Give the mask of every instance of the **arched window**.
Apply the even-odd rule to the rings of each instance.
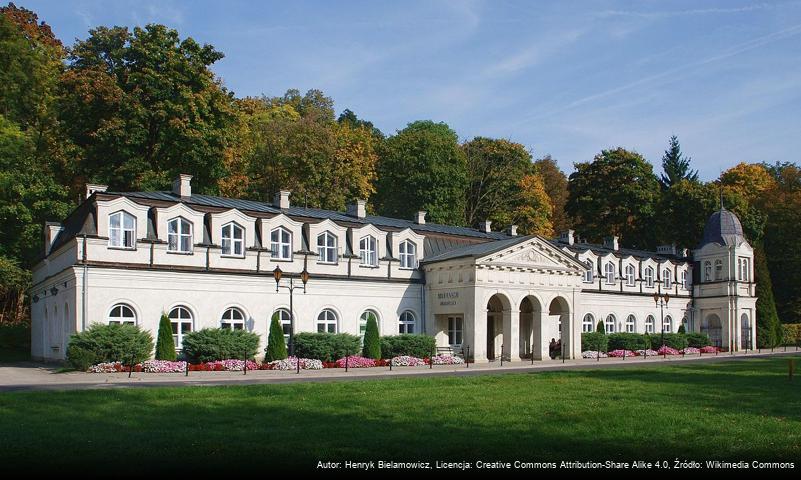
[[[285,342],[288,344],[292,325],[291,319],[291,315],[288,309],[281,309],[275,310],[280,324],[281,325]]]
[[[740,280],[747,282],[749,281],[750,274],[749,261],[746,257],[741,259],[740,274]]]
[[[649,289],[654,287],[654,271],[652,267],[648,267],[645,269],[644,276],[646,285]]]
[[[615,333],[616,329],[616,318],[613,314],[609,314],[606,318],[605,325],[605,332],[608,334]]]
[[[120,211],[114,213],[109,216],[109,246],[117,248],[127,248],[131,249],[135,247],[136,229],[136,220],[134,216],[124,211]]]
[[[711,282],[712,280],[712,266],[710,261],[705,261],[704,264],[704,281],[707,282]]]
[[[324,309],[326,310],[321,311],[317,318],[317,332],[326,333],[338,333],[338,320],[337,316],[335,312],[329,309]]]
[[[271,231],[271,257],[275,259],[284,260],[290,260],[292,255],[291,246],[291,233],[286,229],[282,227],[278,227]]]
[[[221,321],[221,328],[225,329],[236,330],[243,330],[245,325],[245,319],[243,314],[241,310],[235,307],[230,307],[223,313]]]
[[[370,310],[365,310],[361,315],[359,319],[359,335],[363,342],[368,321],[371,319],[375,320],[378,325],[378,316],[374,311]]]
[[[191,253],[193,244],[192,237],[192,223],[181,217],[179,217],[168,221],[168,251],[183,253]]]
[[[632,265],[627,265],[626,268],[626,285],[629,286],[635,286],[635,267]]]
[[[109,325],[113,324],[122,325],[136,325],[136,316],[134,310],[129,305],[120,303],[113,306],[109,313],[107,321]]]
[[[663,329],[665,333],[671,333],[673,329],[673,325],[672,316],[668,315],[664,317],[663,325]]]
[[[583,317],[582,326],[582,332],[586,333],[589,332],[593,332],[594,328],[594,318],[592,314],[588,313]]]
[[[322,263],[337,263],[337,240],[335,236],[329,232],[325,232],[317,236],[318,257],[318,261]]]
[[[593,274],[593,266],[591,261],[587,260],[586,262],[587,268],[585,271],[584,278],[584,282],[587,283],[592,283],[594,275]]]
[[[655,319],[653,315],[648,315],[645,322],[645,327],[646,333],[654,333],[655,331]]]
[[[407,310],[402,313],[399,318],[399,334],[414,334],[416,329],[416,319],[412,311]]]
[[[689,289],[689,284],[688,279],[689,279],[687,270],[683,270],[681,273],[681,285],[684,290]]]
[[[416,246],[413,242],[406,240],[401,242],[399,248],[400,268],[409,269],[417,268]]]
[[[723,280],[723,264],[722,260],[718,259],[719,260],[715,260],[715,280],[717,281],[719,280]]]
[[[185,335],[193,330],[193,318],[191,312],[186,308],[182,306],[179,306],[174,308],[170,311],[169,318],[171,322],[174,342],[177,349],[181,349],[184,336]]]
[[[244,256],[244,229],[235,223],[231,222],[223,226],[222,231],[222,255],[237,256]]]
[[[376,238],[372,236],[366,236],[361,238],[359,243],[360,251],[360,263],[364,266],[378,266],[377,243]]]
[[[749,319],[748,314],[744,313],[741,316],[741,342],[742,348],[748,349],[752,349],[751,340],[751,328]]]
[[[742,258],[738,258],[737,261],[737,275],[738,275],[737,279],[739,280],[743,280],[742,275]]]
[[[662,276],[663,283],[663,287],[667,289],[671,289],[672,287],[672,275],[670,270],[668,269],[664,269],[663,272],[663,278]]]
[[[605,267],[605,270],[606,284],[614,284],[615,282],[615,267],[613,263],[612,262],[608,262]]]
[[[634,315],[629,315],[626,320],[626,324],[625,328],[627,333],[635,333],[636,329],[636,319]]]

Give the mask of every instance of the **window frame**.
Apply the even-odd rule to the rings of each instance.
[[[106,324],[109,325],[113,324],[122,325],[128,324],[134,326],[138,324],[138,319],[135,311],[131,305],[121,302],[113,305],[109,311],[106,320]],[[128,316],[122,315],[123,309],[128,309],[133,316]],[[114,312],[116,309],[120,309],[120,316],[114,316]],[[126,319],[132,319],[134,320],[123,320]]]
[[[188,307],[181,305],[172,307],[168,316],[172,329],[172,335],[176,350],[183,350],[183,337],[188,333],[194,331],[194,316],[192,312]],[[188,315],[188,320],[185,318],[180,316],[180,311],[185,311]],[[189,330],[185,332],[184,327],[186,323],[189,323]],[[175,312],[179,311],[179,317],[173,317],[173,312]]]
[[[706,260],[703,265],[704,271],[704,282],[711,282],[712,280],[712,262],[708,260]]]
[[[375,268],[379,266],[378,257],[378,241],[373,235],[367,235],[359,239],[359,248],[360,266],[364,267]]]
[[[233,221],[222,226],[221,231],[221,255],[225,257],[230,257],[243,258],[245,255],[245,228]],[[226,254],[226,241],[228,241],[228,247],[229,251]],[[236,234],[237,230],[240,234],[240,238],[236,238]],[[237,245],[238,245],[241,253],[236,253]],[[230,236],[227,237],[227,231]]]
[[[291,261],[293,256],[292,247],[292,232],[288,229],[282,226],[279,226],[270,230],[270,255],[272,260],[283,261]],[[284,243],[284,233],[289,239]],[[277,233],[277,241],[273,238]],[[282,255],[287,252],[286,256]]]
[[[167,225],[168,236],[167,249],[168,253],[181,254],[192,254],[194,245],[193,232],[193,223],[181,216],[168,220]],[[183,250],[183,241],[186,237],[188,240],[188,250]],[[171,225],[175,222],[177,222],[178,227],[175,232],[171,232]],[[173,248],[172,237],[178,237],[175,244],[177,248]],[[188,228],[188,234],[182,231],[184,226]]]
[[[645,323],[645,333],[649,333],[650,334],[655,333],[655,318],[654,316],[649,314],[646,318]]]
[[[377,326],[381,325],[380,324],[378,313],[374,310],[370,309],[366,309],[360,314],[358,326],[359,328],[359,335],[363,344],[364,337],[366,330],[367,324],[371,315],[375,318]],[[379,336],[380,334],[380,327],[379,329]]]
[[[636,318],[634,314],[631,314],[627,316],[625,323],[625,332],[628,333],[636,333]]]
[[[632,287],[636,285],[636,270],[634,265],[628,264],[625,269],[626,282],[626,286]]]
[[[240,308],[233,306],[226,308],[226,309],[221,316],[220,323],[220,329],[239,330],[246,330],[246,315]],[[242,317],[240,319],[233,318],[235,312]],[[230,313],[230,319],[225,317]],[[236,328],[238,324],[240,327]]]
[[[724,280],[723,266],[723,262],[720,258],[714,261],[715,281],[720,281]]]
[[[326,308],[318,313],[315,324],[317,333],[339,333],[339,315],[332,309]],[[330,313],[333,318],[328,318]],[[329,327],[333,326],[333,332]]]
[[[663,283],[663,288],[670,289],[672,288],[672,273],[670,269],[663,269],[663,279],[662,277]]]
[[[464,317],[457,315],[449,316],[447,318],[448,325],[447,326],[448,342],[449,346],[457,348],[462,347],[464,340]],[[454,340],[460,340],[458,343]]]
[[[604,324],[605,332],[606,334],[617,333],[616,328],[616,322],[617,320],[615,315],[610,313],[605,317]],[[611,323],[611,328],[609,327]]]
[[[318,264],[328,264],[332,265],[338,263],[338,237],[329,231],[325,231],[317,235]],[[332,239],[333,245],[329,245],[328,239]],[[329,259],[329,254],[334,259],[332,260]],[[323,242],[321,246],[321,238]]]
[[[292,327],[292,323],[291,312],[286,308],[281,307],[275,310],[274,314],[278,313],[278,319],[281,326],[285,343],[288,347],[290,335]]]
[[[615,285],[615,273],[616,269],[613,262],[610,261],[606,263],[604,270],[605,282],[608,285]]]
[[[672,316],[670,315],[666,315],[663,320],[662,327],[664,331],[664,333],[672,333],[673,331],[673,323]]]
[[[400,263],[399,268],[405,270],[413,270],[418,268],[417,249],[417,244],[409,239],[399,242],[399,251],[398,251]],[[409,252],[409,247],[411,247],[411,252]]]
[[[582,320],[582,333],[590,333],[595,331],[595,321],[594,316],[590,313],[586,313]]]
[[[136,240],[137,220],[136,216],[124,210],[120,210],[108,215],[108,247],[110,248],[128,250],[134,250],[136,247]],[[113,227],[113,219],[119,215],[120,220],[119,227]],[[125,227],[125,220],[129,218],[132,222],[132,227],[128,228]],[[114,241],[115,235],[112,233],[115,229],[120,233],[116,236],[119,244],[115,244]],[[126,245],[126,233],[130,233],[130,245]]]
[[[406,310],[401,313],[398,319],[398,330],[399,334],[415,334],[417,329],[416,326],[417,319],[415,314],[410,310]],[[411,320],[408,319],[410,316]]]
[[[644,278],[646,285],[647,288],[654,288],[654,275],[655,271],[654,271],[653,267],[649,266],[645,268],[644,273]]]

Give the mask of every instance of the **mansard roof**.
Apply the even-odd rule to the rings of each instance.
[[[698,248],[701,248],[706,245],[711,243],[715,243],[728,246],[733,245],[738,245],[745,241],[743,229],[740,221],[736,214],[722,207],[720,210],[712,214],[705,225],[703,236]]]
[[[578,242],[571,245],[558,239],[555,239],[550,241],[560,248],[565,247],[577,254],[583,253],[590,251],[597,256],[604,256],[611,253],[618,257],[624,258],[627,257],[633,257],[640,260],[649,259],[653,259],[657,261],[663,261],[670,260],[675,262],[687,259],[678,254],[674,255],[638,249],[624,248],[613,249],[604,245],[582,242]]]

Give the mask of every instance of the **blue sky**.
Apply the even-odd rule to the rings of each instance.
[[[286,1],[56,1],[16,1],[39,14],[66,44],[87,36],[88,29],[100,25],[139,25],[160,22],[224,52],[226,57],[213,68],[236,95],[279,95],[289,88],[319,88],[334,99],[337,111],[349,108],[390,135],[418,118],[446,122],[465,140],[477,135],[507,138],[526,145],[536,157],[551,154],[568,174],[574,162],[588,161],[603,148],[620,146],[638,151],[658,167],[669,137],[675,133],[705,180],[717,177],[721,171],[739,162],[801,161],[801,1],[598,1],[588,2],[502,1]]]

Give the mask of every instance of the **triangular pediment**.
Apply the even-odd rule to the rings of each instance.
[[[586,267],[576,259],[557,248],[541,237],[534,237],[526,241],[477,259],[476,263],[489,266],[510,267],[539,270],[566,270],[583,274]]]

